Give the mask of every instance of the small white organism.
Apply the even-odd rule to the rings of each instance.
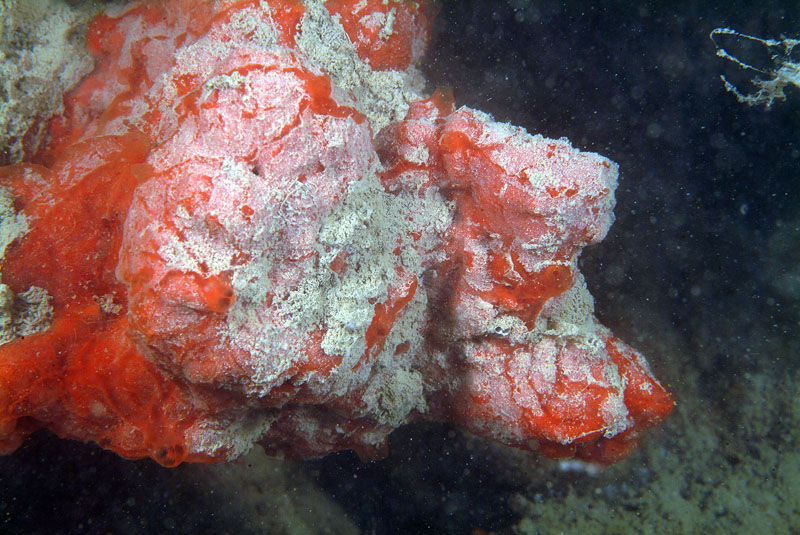
[[[716,55],[734,63],[745,70],[754,71],[764,77],[757,76],[751,80],[757,91],[747,94],[743,93],[722,75],[720,76],[728,91],[734,93],[739,101],[750,106],[763,104],[769,109],[775,100],[786,100],[784,89],[787,85],[793,85],[800,88],[800,62],[792,62],[791,55],[794,47],[800,44],[800,40],[783,37],[779,40],[760,38],[740,33],[728,28],[717,28],[711,32],[710,37],[717,48]],[[755,67],[739,59],[728,52],[719,44],[715,38],[721,35],[730,35],[738,38],[757,42],[762,44],[770,54],[772,65],[763,69]]]

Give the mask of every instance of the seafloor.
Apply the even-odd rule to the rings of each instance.
[[[432,84],[453,87],[456,100],[549,137],[568,137],[576,147],[601,153],[620,163],[617,221],[606,241],[585,251],[582,263],[601,321],[648,356],[655,373],[675,394],[678,408],[662,427],[647,434],[642,449],[599,475],[494,445],[442,425],[411,425],[392,434],[390,458],[364,465],[348,452],[305,463],[270,460],[255,452],[235,465],[162,468],[150,461],[126,461],[93,445],[62,441],[42,431],[13,455],[0,459],[0,533],[59,533],[374,534],[745,533],[800,534],[800,334],[800,89],[788,88],[786,101],[749,108],[724,89],[720,73],[742,86],[759,72],[744,73],[716,55],[709,33],[719,26],[770,39],[800,35],[800,5],[797,1],[672,3],[481,1],[443,1],[425,71]],[[724,45],[763,71],[771,57],[759,42],[730,39]],[[9,46],[26,46],[36,37],[10,30],[5,19],[3,88],[12,85]],[[53,12],[76,9],[79,2],[38,1]],[[1,109],[10,110],[7,93]]]

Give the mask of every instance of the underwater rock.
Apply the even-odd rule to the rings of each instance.
[[[617,165],[601,156],[497,122],[481,111],[456,107],[445,90],[425,96],[423,79],[415,67],[427,45],[432,11],[424,3],[400,1],[222,1],[199,4],[177,0],[136,5],[118,16],[100,15],[87,29],[87,44],[99,60],[93,73],[65,97],[65,112],[50,123],[51,142],[34,163],[0,168],[0,182],[13,199],[13,210],[4,210],[2,281],[9,304],[0,351],[0,452],[11,453],[35,429],[47,427],[62,437],[93,441],[130,459],[148,456],[169,467],[184,461],[221,461],[237,458],[258,442],[270,453],[303,458],[351,448],[367,459],[385,454],[387,434],[402,424],[419,419],[453,421],[482,436],[552,456],[573,456],[602,463],[613,463],[634,449],[641,431],[662,421],[672,411],[672,398],[651,374],[644,358],[598,323],[577,260],[583,246],[603,240],[612,222]],[[31,307],[40,314],[34,329],[16,333],[14,314],[30,314]],[[40,300],[24,310],[13,302],[32,288]]]

